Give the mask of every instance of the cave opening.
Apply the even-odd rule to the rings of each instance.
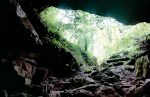
[[[150,95],[148,91],[150,88],[150,47],[150,24],[148,0],[81,0],[27,0],[4,0],[0,3],[2,26],[1,24],[0,43],[0,75],[2,78],[0,81],[0,97],[125,97],[149,97]]]

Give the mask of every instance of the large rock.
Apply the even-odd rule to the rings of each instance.
[[[101,81],[104,82],[113,83],[119,81],[119,76],[113,73],[109,68],[105,68],[104,70],[100,71],[96,71],[92,73],[91,72],[91,77],[95,80]]]
[[[149,91],[150,87],[150,79],[147,79],[144,84],[140,85],[141,86],[135,85],[130,88],[129,89],[126,93],[126,97],[149,97],[150,95]]]
[[[46,79],[48,73],[48,69],[42,68],[40,68],[36,66],[37,64],[36,60],[27,58],[28,57],[19,57],[19,58],[12,61],[13,66],[15,71],[16,71],[18,75],[24,78],[25,78],[25,85],[30,85],[32,81],[33,84],[38,84],[44,80]]]
[[[117,93],[112,87],[106,86],[103,86],[99,87],[95,93],[96,97],[122,97],[118,94]]]

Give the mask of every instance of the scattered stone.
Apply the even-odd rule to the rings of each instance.
[[[61,97],[60,92],[61,91],[53,91],[47,96],[50,97]]]
[[[61,97],[72,97],[74,95],[72,93],[68,92],[60,92]]]
[[[23,77],[24,79],[25,77],[25,83],[26,85],[30,85],[31,83],[31,82],[36,84],[41,82],[46,78],[48,73],[48,69],[43,68],[39,68],[31,65],[31,64],[21,60],[13,60],[12,63],[15,71],[17,71],[18,75]]]
[[[140,87],[136,87],[135,85],[130,88],[129,89],[126,93],[126,96],[124,97],[143,97],[143,89]]]
[[[54,46],[54,49],[49,49],[46,51],[45,52],[49,54],[45,55],[43,54],[45,57],[37,61],[37,56],[33,53],[29,53],[19,54],[13,53],[6,55],[8,57],[1,58],[0,71],[1,76],[0,89],[0,97],[58,97],[119,97],[123,96],[130,97],[150,97],[150,79],[138,79],[136,82],[132,83],[131,82],[134,78],[131,79],[130,75],[134,72],[135,59],[130,60],[126,56],[128,52],[124,52],[113,56],[107,62],[109,63],[104,63],[105,66],[109,65],[109,67],[99,71],[95,65],[93,71],[85,72],[79,76],[77,76],[70,78],[59,79],[55,77],[50,77],[45,81],[48,75],[49,70],[50,69],[52,73],[51,76],[64,77],[69,77],[76,73],[80,68],[78,63],[71,53],[69,53],[64,50],[57,49]],[[46,4],[47,0],[46,1],[38,0],[9,0],[12,6],[8,9],[15,9],[11,10],[13,14],[9,16],[15,17],[13,21],[17,26],[13,32],[30,32],[27,34],[30,34],[32,39],[36,42],[42,46],[44,45],[42,40],[40,39],[44,36],[38,36],[43,34],[44,30],[40,28],[43,28],[39,24],[37,14],[33,12],[40,12],[37,7],[40,5],[42,7],[44,2]],[[46,43],[44,44],[48,44],[51,40],[49,37]],[[123,65],[123,62],[129,60],[129,61],[125,63],[128,65]],[[145,72],[145,78],[149,78],[147,76],[148,73]],[[47,52],[49,50],[53,52],[54,50],[54,54]],[[148,53],[148,58],[150,61],[150,53]],[[46,63],[53,66],[48,67]],[[114,83],[119,83],[119,80],[121,84],[118,85]],[[13,37],[9,33],[7,36]],[[43,68],[45,65],[48,69]],[[23,91],[28,92],[28,93],[21,92]],[[55,60],[52,59],[57,59],[57,63]],[[52,56],[55,58],[49,58]],[[142,72],[147,71],[146,69]],[[54,64],[49,64],[54,62]],[[15,38],[11,38],[11,40]],[[25,44],[21,42],[23,45]],[[147,68],[149,68],[147,64]],[[50,54],[49,56],[46,55]],[[30,39],[29,40],[31,43]],[[12,43],[15,41],[11,42]],[[50,59],[50,63],[49,60]]]
[[[106,86],[102,86],[98,88],[95,93],[96,97],[122,97],[118,94],[117,93],[112,87]]]
[[[75,89],[73,90],[78,90],[83,89],[88,91],[95,92],[97,88],[102,84],[99,83],[94,83],[96,84],[92,84],[86,85]]]
[[[96,80],[104,82],[113,83],[118,81],[118,77],[117,79],[118,75],[117,77],[111,72],[100,72],[96,74],[94,74],[96,75],[91,77],[95,80]]]
[[[99,70],[95,70],[97,71],[93,71],[90,76],[92,77],[98,74],[99,72]]]
[[[92,78],[86,77],[85,80],[87,83],[94,83],[95,82]]]
[[[71,83],[66,81],[67,82],[63,81],[61,81],[55,84],[54,85],[54,90],[61,90],[70,89],[71,87]]]
[[[95,97],[93,93],[89,91],[83,89],[79,89],[81,90],[77,90],[74,94],[73,97]]]
[[[128,71],[133,72],[135,68],[135,66],[131,65],[125,65],[125,69],[130,70]]]
[[[125,94],[125,92],[121,86],[121,85],[114,84],[113,87],[118,94],[122,96],[126,95]]]
[[[71,85],[75,88],[81,87],[81,86],[85,85],[86,81],[85,82],[84,78],[80,77],[78,78],[72,78],[70,79]]]
[[[118,66],[123,65],[123,62],[115,62],[110,64],[113,66]]]
[[[146,79],[146,80],[143,86],[144,92],[144,94],[148,95],[150,97],[150,91],[149,93],[150,87],[150,79]]]
[[[149,97],[150,95],[150,91],[149,93],[150,85],[150,81],[148,78],[143,85],[139,86],[140,85],[135,85],[130,88],[129,89],[126,93],[126,97],[146,97],[144,96]],[[140,87],[137,87],[138,86]]]

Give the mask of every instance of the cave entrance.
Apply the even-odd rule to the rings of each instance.
[[[149,33],[150,29],[150,24],[145,22],[134,25],[125,25],[119,22],[115,19],[114,18],[101,16],[94,14],[89,13],[81,10],[77,10],[65,9],[54,7],[47,7],[47,8],[43,10],[40,14],[40,18],[42,22],[47,28],[50,33],[53,33],[58,35],[66,41],[72,45],[74,45],[78,47],[83,51],[91,58],[96,60],[98,64],[100,64],[112,56],[115,56],[116,52],[120,57],[127,57],[125,56],[131,57],[140,51],[139,50],[138,42],[142,41]],[[59,46],[64,41],[57,40],[57,38],[54,42],[59,42]]]

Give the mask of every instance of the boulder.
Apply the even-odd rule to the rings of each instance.
[[[95,92],[96,97],[121,97],[112,87],[106,86],[102,86],[98,88]]]
[[[31,83],[38,84],[43,81],[46,77],[48,73],[48,69],[42,68],[41,68],[34,66],[27,62],[20,60],[13,60],[12,62],[14,69],[17,73],[18,75],[24,78],[25,78],[25,85],[30,85]]]

